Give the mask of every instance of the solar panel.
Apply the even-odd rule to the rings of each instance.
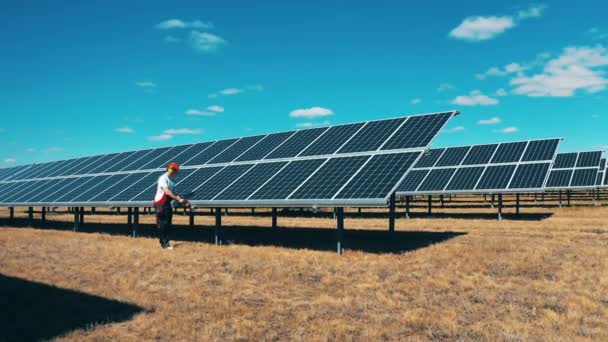
[[[596,187],[598,174],[601,170],[600,167],[602,162],[601,155],[602,151],[592,151],[589,152],[561,153],[556,156],[556,161],[552,167],[546,187],[552,190],[587,189]]]
[[[431,150],[421,157],[397,189],[397,194],[403,195],[422,194],[482,193],[490,192],[515,193],[541,191],[547,179],[551,163],[553,162],[560,139],[548,139],[494,144],[457,147]]]
[[[23,201],[20,206],[30,203],[60,205],[149,205],[156,190],[156,181],[170,160],[182,163],[182,169],[176,181],[178,192],[187,195],[195,205],[223,206],[300,206],[317,205],[338,206],[352,205],[385,206],[389,197],[425,148],[456,112],[447,112],[356,123],[186,145],[92,156],[28,166],[11,171],[0,169],[0,175],[7,175],[1,183],[3,203],[7,199]],[[451,164],[462,161],[467,154],[450,152],[451,157],[443,160]],[[27,181],[10,180],[19,174]]]

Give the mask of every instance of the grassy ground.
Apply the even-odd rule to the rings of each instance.
[[[128,340],[132,339],[191,340],[420,340],[432,339],[517,340],[608,340],[608,207],[592,206],[569,208],[525,208],[522,219],[498,221],[492,218],[495,210],[456,208],[446,218],[437,208],[438,218],[419,217],[411,220],[398,219],[396,236],[388,238],[386,218],[346,218],[346,254],[340,258],[334,251],[335,222],[330,218],[279,217],[280,231],[269,229],[270,217],[224,216],[226,239],[233,243],[223,246],[210,245],[213,216],[196,217],[197,228],[187,228],[187,216],[176,216],[179,241],[174,251],[160,250],[157,240],[150,238],[129,238],[127,226],[109,223],[125,223],[125,216],[87,216],[84,232],[75,233],[59,221],[70,221],[71,215],[51,215],[48,229],[9,227],[0,228],[0,273],[7,277],[54,286],[84,296],[93,296],[140,308],[134,315],[118,319],[108,316],[107,322],[88,323],[77,329],[67,323],[60,339]],[[55,299],[51,305],[42,298],[32,305],[12,305],[11,310],[46,310],[61,323],[74,312],[72,303],[62,304]],[[17,323],[34,330],[40,322],[29,320]],[[106,310],[108,305],[90,304],[87,311]],[[152,216],[142,216],[142,224],[153,223]],[[15,326],[2,328],[1,335]]]

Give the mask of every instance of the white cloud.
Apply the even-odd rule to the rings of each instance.
[[[208,106],[207,109],[209,111],[218,113],[222,113],[226,110],[223,107],[215,105],[211,105],[213,106]]]
[[[480,120],[478,122],[479,125],[492,125],[499,124],[501,121],[499,117],[491,117],[493,118]]]
[[[140,82],[136,82],[136,85],[140,87],[147,88],[153,88],[157,86],[157,84],[153,82],[147,81],[138,81]]]
[[[169,134],[161,134],[157,136],[151,136],[147,138],[151,141],[164,141],[169,140],[173,138],[173,136]]]
[[[196,109],[188,109],[185,113],[186,115],[199,116],[214,116],[217,114],[214,112],[203,111]]]
[[[415,98],[411,100],[410,103],[414,105],[418,104],[422,102],[422,100],[418,98]]]
[[[460,132],[465,130],[465,127],[463,126],[458,126],[448,129],[444,129],[443,132],[446,133],[453,133]]]
[[[519,128],[515,127],[506,127],[506,128],[498,130],[494,130],[496,131],[494,132],[506,134],[515,133],[519,131]]]
[[[547,7],[547,5],[541,4],[537,5],[535,5],[525,10],[522,10],[518,11],[517,16],[520,19],[537,18],[542,16],[544,11]]]
[[[452,84],[448,83],[441,83],[437,89],[437,92],[442,92],[447,91],[455,88],[454,87]]]
[[[116,132],[123,133],[134,133],[134,130],[132,128],[128,127],[125,126],[125,127],[116,128],[114,131]]]
[[[467,106],[475,106],[480,105],[484,106],[493,105],[497,105],[500,101],[485,95],[478,90],[474,90],[467,95],[457,96],[452,102],[452,104]]]
[[[516,87],[512,93],[534,97],[548,96],[551,97],[573,97],[576,91],[583,90],[589,93],[595,93],[604,90],[608,84],[608,79],[606,79],[603,71],[597,68],[608,66],[608,50],[600,45],[593,47],[581,46],[583,47],[569,47],[565,48],[559,57],[547,61],[541,73],[530,76],[523,75],[519,75],[511,80],[510,84]]]
[[[16,163],[16,159],[12,158],[6,158],[5,160],[4,158],[4,163],[8,164],[12,164]]]
[[[213,52],[218,50],[227,44],[227,41],[220,37],[216,35],[206,32],[201,32],[196,30],[190,31],[190,36],[189,38],[190,44],[194,49],[204,53],[208,53]]]
[[[497,95],[495,96],[503,97],[508,95],[508,93],[505,89],[501,88],[497,90],[495,94]]]
[[[226,88],[228,89],[224,89],[219,92],[222,95],[233,95],[238,94],[243,92],[243,90],[238,88]]]
[[[475,75],[477,79],[483,80],[489,77],[496,76],[496,77],[505,76],[514,73],[521,74],[526,68],[517,63],[512,63],[507,65],[502,68],[496,67],[492,67],[483,73]]]
[[[189,22],[178,19],[168,19],[156,25],[156,28],[165,30],[170,29],[196,28],[203,29],[208,29],[213,28],[213,24],[210,22],[205,22],[198,20],[196,20]]]
[[[541,17],[547,6],[543,5],[536,5],[525,10],[521,10],[511,16],[478,16],[465,18],[461,24],[452,30],[449,34],[453,38],[470,41],[482,41],[492,39],[506,31],[516,26],[520,21],[528,19]]]
[[[198,129],[178,128],[180,129],[171,128],[173,129],[168,129],[164,131],[163,130],[163,134],[171,135],[175,135],[194,134],[201,134],[203,130]]]
[[[181,42],[181,39],[175,37],[171,35],[167,35],[166,37],[165,35],[164,41],[167,43],[177,43]]]
[[[305,122],[296,124],[296,127],[301,128],[308,128],[320,126],[326,126],[330,124],[330,121],[325,121],[321,122]]]
[[[511,28],[515,26],[515,23],[512,17],[508,16],[498,17],[494,16],[488,17],[480,17],[471,17],[467,18],[458,26],[451,31],[449,35],[454,38],[471,41],[479,41],[491,39]]]
[[[312,107],[310,108],[302,109],[298,109],[291,112],[290,112],[289,116],[295,118],[301,118],[299,117],[308,118],[321,117],[325,116],[329,116],[334,114],[332,110],[326,108],[318,107]]]

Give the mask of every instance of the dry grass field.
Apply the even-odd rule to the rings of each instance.
[[[394,236],[387,235],[387,218],[360,218],[346,217],[346,254],[340,257],[335,254],[335,221],[330,217],[279,217],[280,229],[271,230],[269,216],[247,216],[231,213],[223,218],[226,246],[211,245],[213,216],[196,216],[196,227],[188,227],[188,217],[176,215],[176,250],[161,250],[155,238],[129,238],[125,216],[102,215],[86,216],[86,224],[79,233],[70,231],[70,214],[48,215],[47,228],[26,228],[24,222],[0,228],[0,301],[2,305],[0,340],[18,338],[73,340],[487,340],[492,341],[547,340],[581,340],[608,341],[608,208],[597,201],[592,205],[569,208],[524,208],[522,218],[496,221],[493,209],[450,209],[451,215],[435,208],[436,216],[426,218],[421,207],[413,220],[398,219]],[[153,223],[153,216],[141,216],[144,227]],[[2,208],[0,215],[6,219],[7,211]]]

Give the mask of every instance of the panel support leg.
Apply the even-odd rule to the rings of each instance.
[[[337,251],[338,255],[342,255],[344,251],[343,243],[344,227],[344,209],[341,207],[337,208],[336,208],[337,230]]]
[[[516,195],[516,215],[519,215],[520,213],[520,195],[518,192]]]
[[[502,220],[503,202],[503,198],[502,194],[498,194],[498,219],[501,220]]]
[[[441,208],[444,208],[445,205],[444,200],[444,195],[440,195],[440,198]]]
[[[33,226],[33,207],[29,207],[28,210],[28,226],[31,227]]]
[[[251,213],[254,214],[255,214],[255,208],[251,208]]]
[[[562,208],[562,190],[559,190],[559,208]]]
[[[432,195],[429,195],[428,198],[428,214],[431,215],[432,213]]]
[[[389,200],[389,231],[390,233],[394,233],[395,229],[395,216],[396,206],[396,197],[395,193],[392,193]]]
[[[127,224],[129,228],[132,228],[132,219],[133,209],[132,207],[128,207],[127,210]]]
[[[408,196],[405,196],[406,206],[406,210],[405,215],[406,219],[409,219],[410,217],[410,202],[411,198],[408,194]]]
[[[189,223],[190,227],[193,227],[195,222],[194,223],[195,215],[195,209],[191,208],[189,210]]]
[[[139,207],[135,207],[134,209],[133,207],[133,222],[132,237],[137,237],[139,226]]]
[[[84,207],[80,207],[78,208],[79,216],[79,220],[80,226],[84,225]]]
[[[567,190],[567,207],[571,207],[571,190]]]
[[[221,245],[222,241],[221,240],[221,233],[222,219],[221,208],[216,208],[215,211],[215,244],[217,245]]]
[[[96,208],[95,207],[91,207],[91,215],[95,215],[96,213]]]
[[[274,208],[273,206],[271,215],[272,217],[272,228],[277,228],[277,208]]]
[[[14,220],[14,207],[9,207],[9,221],[11,224]]]
[[[75,232],[79,230],[80,224],[80,216],[77,210],[73,210],[74,221],[74,225],[73,230]]]
[[[43,206],[42,208],[41,206],[41,224],[44,225],[46,224],[46,210],[47,208]]]

